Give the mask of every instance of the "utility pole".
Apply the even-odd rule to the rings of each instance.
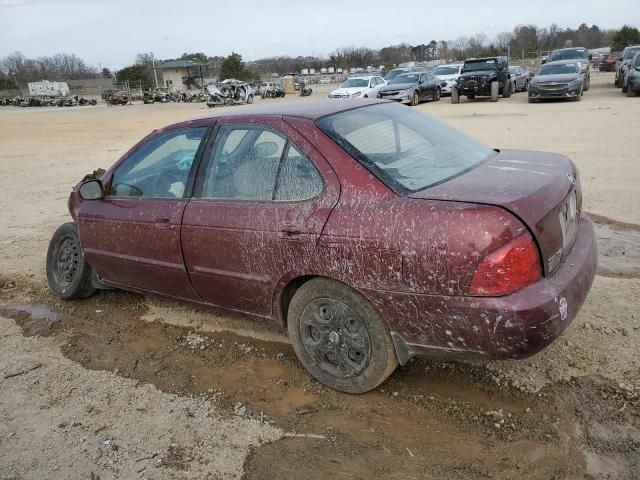
[[[155,66],[155,58],[153,52],[151,52],[152,64],[154,74],[155,84],[156,89],[158,89],[158,83],[157,72]]]

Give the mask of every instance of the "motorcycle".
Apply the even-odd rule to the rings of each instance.
[[[300,96],[309,96],[313,94],[312,88],[307,86],[303,83],[301,84],[300,85]]]

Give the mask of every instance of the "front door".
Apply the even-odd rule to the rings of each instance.
[[[185,192],[195,173],[193,167],[207,127],[195,127],[160,132],[150,138],[115,167],[108,185],[108,194],[100,201],[84,201],[80,207],[77,222],[83,250],[88,262],[101,278],[108,283],[194,300],[199,300],[190,284],[182,258],[180,239],[180,226],[185,207],[188,202]]]
[[[280,119],[265,120],[265,124],[239,124],[233,119],[222,120],[215,139],[205,151],[193,198],[186,208],[183,219],[182,240],[185,262],[194,288],[205,301],[217,306],[260,316],[270,316],[274,290],[283,278],[304,272],[312,256],[324,225],[338,198],[338,184],[334,174],[319,153],[297,132]]]

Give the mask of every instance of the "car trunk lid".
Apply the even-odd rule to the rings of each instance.
[[[545,275],[552,274],[572,248],[577,233],[579,214],[582,202],[578,172],[570,159],[561,155],[539,152],[511,150],[504,150],[465,174],[431,188],[414,193],[409,197],[427,199],[457,201],[499,206],[506,209],[516,216],[529,228],[537,243],[542,256]]]

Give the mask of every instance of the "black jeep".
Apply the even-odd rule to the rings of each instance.
[[[493,102],[497,102],[500,94],[505,98],[511,97],[512,84],[508,66],[508,61],[506,57],[490,57],[489,58],[466,59],[456,85],[452,88],[451,103],[459,103],[459,96],[465,96],[469,99],[473,99],[478,96],[489,96]]]

